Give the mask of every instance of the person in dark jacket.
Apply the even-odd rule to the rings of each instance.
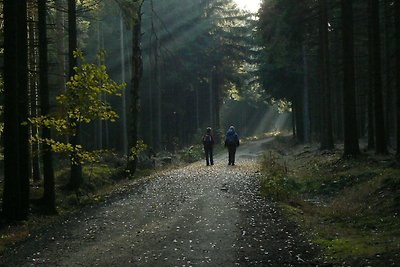
[[[208,127],[204,136],[203,135],[202,143],[203,141],[204,150],[206,158],[206,164],[208,167],[211,163],[212,166],[214,164],[213,159],[213,153],[214,139],[211,133],[211,129],[212,128]]]
[[[235,165],[235,157],[236,149],[239,145],[239,139],[238,135],[235,131],[235,128],[232,126],[231,125],[226,134],[225,141],[225,147],[229,148],[228,149],[229,157],[229,161],[228,165]]]

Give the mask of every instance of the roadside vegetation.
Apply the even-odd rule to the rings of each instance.
[[[290,218],[300,224],[310,235],[310,239],[321,247],[324,253],[325,261],[331,264],[343,266],[394,266],[399,259],[400,243],[400,168],[392,155],[381,156],[365,151],[357,158],[342,158],[343,148],[339,146],[331,152],[320,151],[316,145],[305,146],[296,144],[291,137],[277,137],[277,142],[269,143],[265,148],[266,152],[261,160],[262,180],[262,192],[264,196],[275,200]]]

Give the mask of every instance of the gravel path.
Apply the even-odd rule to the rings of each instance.
[[[236,166],[227,166],[227,154],[216,158],[214,166],[207,167],[204,162],[198,162],[184,168],[162,173],[128,192],[97,207],[85,210],[80,214],[50,227],[42,232],[32,236],[25,242],[17,246],[0,257],[0,266],[206,266],[309,266],[317,252],[298,231],[298,227],[286,221],[272,203],[259,197],[256,158],[260,151],[260,141],[239,147]]]

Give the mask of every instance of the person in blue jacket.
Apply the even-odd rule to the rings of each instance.
[[[226,134],[225,141],[225,147],[227,147],[229,156],[229,161],[228,165],[235,165],[235,157],[236,149],[239,145],[239,139],[238,135],[235,131],[235,128],[232,126],[230,126]]]

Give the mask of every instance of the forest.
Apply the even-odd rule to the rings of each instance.
[[[271,137],[275,145],[265,145],[265,149],[275,150],[282,163],[270,152],[266,152],[260,164],[280,168],[282,178],[273,169],[260,171],[281,178],[272,188],[270,183],[262,184],[264,194],[275,195],[274,200],[288,202],[287,192],[300,188],[301,181],[287,182],[288,169],[304,170],[294,162],[312,150],[316,157],[303,165],[326,167],[323,175],[330,176],[326,162],[346,167],[331,170],[335,175],[356,167],[364,168],[363,162],[375,162],[382,174],[390,168],[390,177],[381,182],[390,184],[386,196],[390,195],[392,205],[387,215],[398,221],[400,139],[400,2],[392,0],[254,0],[256,8],[250,10],[250,1],[224,0],[2,0],[0,6],[0,133],[1,137],[0,186],[0,229],[17,222],[32,220],[40,214],[56,216],[65,212],[63,205],[70,202],[81,204],[83,198],[96,199],[93,187],[108,185],[118,187],[121,181],[131,181],[174,165],[191,164],[204,159],[201,141],[207,127],[211,127],[215,138],[215,155],[222,154],[226,129],[233,124],[243,144]],[[306,184],[300,193],[310,198],[311,184]],[[395,237],[389,245],[399,248],[398,231],[393,230]],[[355,184],[346,180],[346,187]],[[391,222],[391,228],[399,225]],[[359,176],[368,176],[366,171]]]

